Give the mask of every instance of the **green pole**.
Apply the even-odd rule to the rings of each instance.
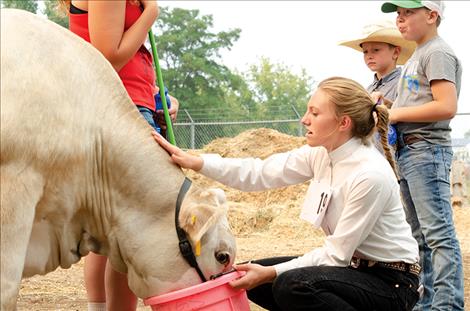
[[[149,37],[151,45],[154,63],[155,67],[155,71],[158,83],[159,90],[162,101],[162,105],[163,107],[165,120],[167,127],[167,135],[170,143],[176,146],[176,143],[171,120],[168,109],[168,105],[166,100],[164,84],[163,80],[158,56],[154,36],[151,28],[149,31]]]

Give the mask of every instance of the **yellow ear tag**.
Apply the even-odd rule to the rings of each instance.
[[[191,223],[193,226],[196,222],[196,217],[194,214],[191,219]]]
[[[200,256],[201,252],[201,242],[199,241],[197,241],[195,247],[195,256]]]

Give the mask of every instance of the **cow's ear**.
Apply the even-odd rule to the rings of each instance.
[[[225,201],[221,204],[217,193],[211,190],[199,192],[187,197],[183,202],[179,218],[181,227],[189,236],[190,240],[194,243],[199,242],[204,234],[209,230],[209,228],[218,222],[220,218],[226,211]]]

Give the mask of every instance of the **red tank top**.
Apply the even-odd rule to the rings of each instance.
[[[135,55],[129,61],[118,73],[130,97],[136,105],[143,106],[155,110],[154,94],[156,93],[155,82],[155,73],[152,64],[152,57],[148,50],[142,45]],[[90,43],[90,38],[88,26],[88,14],[76,14],[70,13],[69,17],[70,21],[69,26],[70,30]],[[124,29],[125,31],[131,27],[140,16],[142,12],[139,6],[131,3],[127,0],[126,7],[125,25]]]

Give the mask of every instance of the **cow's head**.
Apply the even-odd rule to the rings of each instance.
[[[180,226],[187,234],[193,247],[194,252],[200,265],[206,267],[205,276],[215,274],[228,269],[233,265],[236,250],[235,241],[231,233],[227,217],[227,211],[226,198],[224,192],[220,189],[214,189],[205,190],[198,190],[191,192],[183,202],[179,219]],[[202,245],[206,246],[203,254]]]
[[[115,246],[111,242],[109,257],[113,266],[119,271],[125,272],[127,270],[130,289],[138,296],[144,298],[187,287],[200,283],[201,279],[194,268],[190,267],[180,253],[175,226],[175,219],[174,208],[171,213],[160,215],[156,213],[150,214],[146,217],[127,215],[124,223],[120,224]],[[179,217],[180,227],[186,232],[199,266],[206,279],[213,275],[230,269],[234,261],[236,249],[235,239],[230,230],[227,217],[227,206],[224,192],[219,189],[200,190],[193,186],[186,195],[181,206]],[[123,231],[128,233],[126,237],[122,236]]]

